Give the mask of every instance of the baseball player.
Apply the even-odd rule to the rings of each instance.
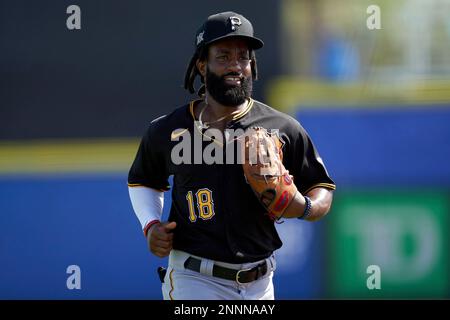
[[[135,212],[140,221],[151,252],[158,257],[169,257],[167,272],[161,274],[163,299],[252,299],[275,299],[272,279],[276,264],[274,253],[282,244],[274,225],[288,218],[297,218],[313,222],[326,215],[330,208],[335,187],[309,135],[295,119],[251,98],[252,84],[257,78],[256,50],[263,47],[263,42],[254,35],[252,24],[242,15],[232,12],[223,12],[209,16],[197,32],[195,38],[195,51],[186,71],[184,87],[192,93],[196,92],[194,80],[199,79],[202,84],[197,92],[200,97],[151,122],[142,140],[129,173],[128,182],[130,198]],[[168,221],[162,222],[163,192],[170,190],[168,178],[173,174],[172,201]]]

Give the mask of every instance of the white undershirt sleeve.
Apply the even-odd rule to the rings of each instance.
[[[164,193],[154,189],[141,186],[135,187],[128,187],[129,191],[130,199],[135,213],[141,224],[143,230],[145,235],[150,223],[154,223],[156,221],[160,221],[162,216],[164,199]]]

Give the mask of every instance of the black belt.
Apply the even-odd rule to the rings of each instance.
[[[214,264],[212,274],[213,276],[229,280],[233,280],[241,284],[244,283],[248,283],[256,280],[266,274],[267,270],[267,264],[265,260],[263,263],[252,268],[239,270],[231,269]],[[201,260],[193,257],[190,257],[185,261],[184,266],[185,268],[193,271],[200,272]]]

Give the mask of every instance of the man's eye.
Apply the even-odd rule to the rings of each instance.
[[[218,56],[217,59],[220,61],[225,61],[229,58],[227,56],[223,55],[222,56]]]

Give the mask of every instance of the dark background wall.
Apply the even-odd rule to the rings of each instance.
[[[241,13],[252,21],[257,35],[265,41],[265,47],[257,53],[260,79],[255,85],[254,98],[264,99],[264,85],[267,79],[277,74],[279,69],[278,46],[279,10],[277,1],[205,1],[147,1],[143,0],[121,1],[58,1],[54,0],[20,1],[0,1],[0,139],[60,138],[71,137],[107,137],[140,136],[149,121],[176,108],[194,97],[181,88],[186,66],[192,54],[195,32],[208,15],[222,11],[231,10]],[[81,30],[68,30],[66,26],[66,7],[76,3],[81,9]]]

